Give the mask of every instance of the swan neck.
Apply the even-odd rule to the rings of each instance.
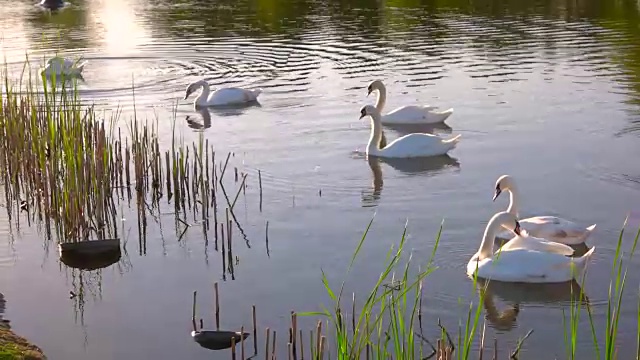
[[[381,123],[379,114],[371,114],[371,133],[367,148],[367,152],[375,154],[380,148],[379,146],[382,134]]]
[[[199,84],[201,88],[201,92],[197,99],[196,98],[197,103],[206,103],[206,101],[209,95],[210,91],[210,89],[208,83],[204,82],[202,82]]]
[[[512,185],[509,189],[509,193],[510,199],[509,205],[507,209],[507,212],[511,213],[517,217],[519,217],[518,211],[519,209],[519,193],[518,193],[516,188]]]
[[[378,92],[377,96],[376,105],[377,110],[381,113],[386,103],[386,88],[384,85],[380,84],[378,88]]]
[[[478,260],[482,260],[486,258],[490,258],[492,256],[493,252],[494,245],[498,224],[492,221],[487,226],[479,249],[478,256]]]

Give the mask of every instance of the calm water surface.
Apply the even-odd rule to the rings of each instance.
[[[11,73],[18,76],[28,53],[33,68],[57,51],[65,55],[84,55],[89,61],[80,87],[83,101],[107,112],[122,111],[123,121],[134,116],[133,83],[137,116],[159,121],[162,141],[169,144],[175,110],[177,132],[188,143],[203,135],[221,155],[233,150],[232,165],[249,174],[250,183],[237,208],[250,248],[235,231],[234,254],[237,258],[234,275],[223,273],[220,255],[197,228],[178,242],[171,215],[149,226],[145,249],[139,245],[135,211],[124,210],[127,255],[117,265],[95,272],[74,272],[58,261],[54,244],[45,241],[36,227],[0,219],[0,292],[6,296],[5,316],[15,330],[41,346],[51,359],[200,359],[229,357],[200,348],[189,336],[192,290],[200,292],[200,315],[211,325],[213,282],[220,282],[223,326],[236,329],[251,324],[251,304],[257,304],[259,328],[272,327],[284,334],[289,310],[315,310],[328,300],[321,283],[321,267],[335,286],[341,281],[353,250],[374,212],[376,219],[349,282],[349,291],[366,292],[378,276],[388,247],[398,242],[406,220],[415,264],[426,264],[441,222],[445,223],[436,263],[440,267],[425,285],[426,334],[435,337],[439,317],[452,331],[465,316],[470,301],[477,301],[472,282],[464,274],[467,260],[477,249],[488,218],[508,205],[505,195],[492,204],[494,181],[505,172],[517,178],[523,197],[521,215],[556,214],[598,228],[588,243],[598,245],[585,289],[594,305],[593,313],[600,336],[604,329],[610,267],[620,226],[629,210],[640,211],[640,66],[639,10],[636,1],[474,1],[340,1],[270,0],[212,1],[77,0],[61,14],[45,15],[29,1],[0,1],[1,48]],[[438,134],[462,134],[462,141],[449,158],[440,161],[368,162],[359,154],[369,137],[369,123],[358,120],[360,107],[375,100],[366,96],[366,84],[377,77],[386,83],[389,95],[387,109],[406,104],[431,104],[456,110]],[[505,351],[530,329],[536,330],[524,346],[522,358],[532,359],[564,357],[561,316],[568,310],[566,290],[553,288],[531,291],[507,287],[494,289],[494,304],[487,304],[488,336],[497,338]],[[236,111],[197,112],[182,98],[187,84],[202,77],[214,85],[262,86],[261,105]],[[640,264],[632,260],[620,329],[620,358],[630,358],[635,351],[638,272]],[[581,318],[578,359],[595,358],[586,314]],[[492,309],[506,309],[519,302],[518,321],[498,322]],[[263,171],[264,211],[258,211],[256,170]],[[186,119],[209,120],[204,130],[193,130]],[[406,129],[387,129],[389,139],[404,134]],[[83,289],[83,299],[69,299],[69,292]],[[269,255],[265,243],[265,222],[269,221]]]

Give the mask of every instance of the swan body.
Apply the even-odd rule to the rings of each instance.
[[[42,71],[45,75],[50,76],[54,75],[59,76],[65,75],[66,76],[80,76],[85,66],[88,62],[83,60],[82,56],[76,60],[69,59],[57,56],[47,60],[46,66]]]
[[[367,147],[367,155],[390,158],[401,158],[424,157],[442,155],[456,147],[461,135],[448,139],[443,139],[435,135],[424,133],[413,133],[398,138],[382,147],[386,141],[383,136],[380,111],[372,105],[366,105],[361,110],[361,119],[367,115],[372,118],[372,126],[371,135]]]
[[[232,87],[221,88],[211,92],[209,84],[204,80],[199,80],[187,86],[185,98],[185,100],[200,87],[202,90],[199,96],[195,99],[194,104],[197,106],[214,106],[237,105],[245,104],[257,101],[258,96],[262,93],[262,89],[255,89],[251,90],[242,88]]]
[[[594,224],[586,228],[569,220],[554,216],[535,216],[519,220],[523,229],[533,236],[542,238],[564,244],[575,245],[583,243],[591,234],[597,225]],[[496,182],[495,191],[493,201],[504,191],[509,191],[510,195],[510,203],[507,211],[518,217],[519,194],[513,178],[508,175],[502,175]],[[508,238],[509,234],[503,231],[496,236],[501,238]]]
[[[515,215],[505,211],[495,214],[491,219],[486,228],[479,251],[473,255],[467,265],[467,275],[489,280],[509,282],[540,283],[554,283],[570,281],[583,275],[589,259],[595,251],[595,246],[581,257],[567,257],[565,245],[552,242],[541,239],[531,238],[527,235],[522,236],[520,224]],[[510,241],[516,240],[519,244],[509,246],[509,242],[500,248],[494,253],[494,244],[496,232],[502,227],[512,231],[518,236]],[[532,245],[527,243],[532,240]]]
[[[453,112],[452,108],[442,111],[438,111],[437,107],[428,105],[421,106],[419,105],[408,105],[399,107],[381,116],[381,124],[432,124],[444,122]],[[382,113],[386,100],[386,88],[381,80],[375,80],[368,85],[368,95],[377,89],[378,93],[376,104],[376,108]]]

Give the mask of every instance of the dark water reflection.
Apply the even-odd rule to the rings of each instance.
[[[606,301],[616,234],[628,210],[638,210],[640,168],[634,157],[640,150],[640,17],[637,1],[492,1],[432,0],[348,1],[268,0],[212,1],[78,0],[58,13],[43,12],[30,1],[0,1],[0,30],[9,73],[19,75],[27,52],[35,69],[57,50],[66,56],[85,56],[89,61],[78,85],[83,100],[108,114],[121,111],[124,120],[135,115],[157,121],[163,146],[170,147],[173,134],[188,143],[202,139],[215,148],[219,159],[232,150],[229,171],[248,174],[249,183],[235,207],[247,241],[235,241],[231,263],[224,259],[211,231],[194,226],[187,232],[168,215],[172,208],[154,213],[144,240],[137,235],[136,212],[124,205],[121,216],[127,259],[105,269],[85,273],[63,267],[39,229],[0,220],[0,236],[9,238],[0,248],[0,286],[12,304],[9,315],[18,332],[30,338],[54,359],[171,358],[210,358],[212,353],[195,346],[189,335],[192,290],[200,292],[202,315],[211,320],[213,281],[220,281],[223,325],[234,330],[250,325],[251,305],[257,303],[259,327],[285,330],[290,309],[317,310],[317,303],[328,301],[319,279],[321,267],[333,284],[339,282],[357,241],[375,211],[376,219],[353,275],[354,290],[363,293],[375,282],[389,245],[399,238],[403,224],[409,222],[408,240],[414,259],[429,259],[441,221],[445,220],[435,274],[428,279],[426,315],[454,329],[478,294],[463,270],[478,246],[488,218],[507,204],[491,202],[495,179],[506,172],[517,178],[523,195],[522,215],[559,215],[587,225],[599,224],[590,244],[598,246],[585,287],[599,335],[606,324]],[[368,102],[366,84],[381,78],[389,88],[388,109],[407,104],[428,104],[455,110],[444,127],[387,127],[388,140],[416,131],[463,135],[460,145],[448,156],[415,160],[383,160],[351,155],[363,151],[371,128],[358,119],[358,110]],[[505,354],[529,328],[536,330],[525,344],[521,359],[538,359],[536,349],[545,348],[550,358],[565,356],[561,318],[568,309],[566,287],[495,286],[485,311],[489,322],[487,337],[496,336]],[[192,100],[182,101],[187,83],[204,78],[213,86],[262,86],[260,105],[239,109],[193,109]],[[636,292],[626,292],[620,325],[620,358],[635,353]],[[593,359],[590,327],[584,313],[579,328],[578,359]],[[636,270],[626,278],[632,289],[640,280]],[[258,169],[262,180],[263,208],[259,207]],[[82,295],[69,299],[69,290]],[[313,320],[300,326],[310,330]],[[629,223],[637,228],[640,218]]]

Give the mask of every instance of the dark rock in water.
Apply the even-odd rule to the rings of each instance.
[[[110,239],[108,240],[103,240],[85,241],[73,243],[63,243],[59,244],[60,260],[67,266],[83,270],[94,270],[107,267],[119,261],[121,257],[121,252],[119,239]]]
[[[250,334],[245,332],[246,333],[227,331],[205,330],[199,331],[192,331],[191,335],[196,342],[203,347],[212,350],[218,350],[230,348],[232,339],[235,339],[235,344],[239,344],[242,339],[246,339]]]
[[[38,4],[42,7],[51,10],[57,10],[65,6],[65,1],[61,0],[43,0]]]

